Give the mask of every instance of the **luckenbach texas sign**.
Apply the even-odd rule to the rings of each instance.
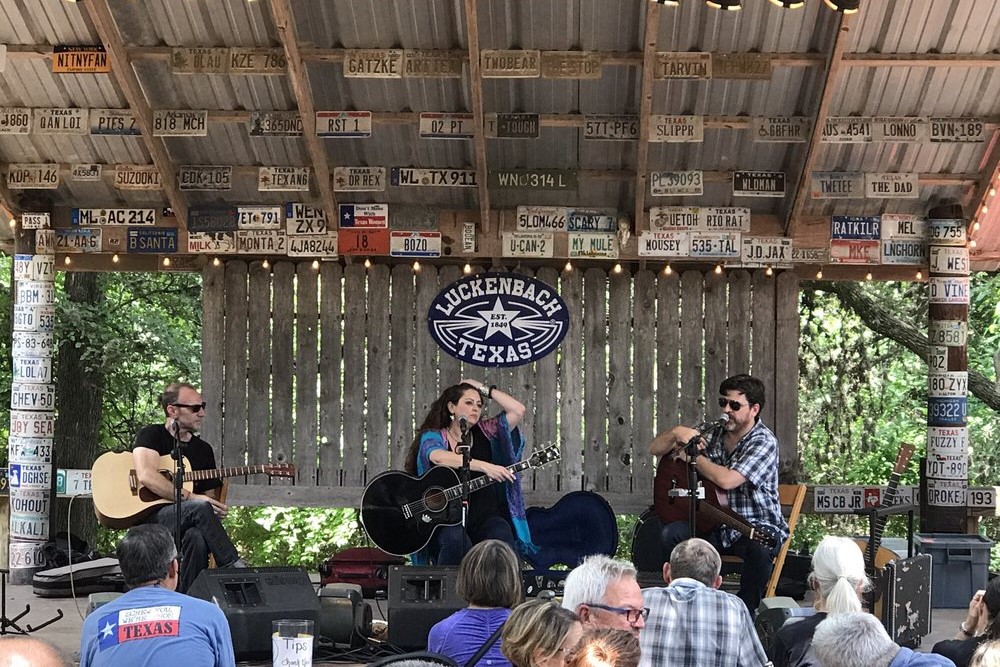
[[[553,287],[536,279],[512,273],[484,273],[458,280],[442,290],[431,304],[428,315],[428,326],[431,335],[443,350],[460,360],[480,366],[510,367],[525,364],[544,357],[557,347],[568,330],[568,313],[566,305]]]

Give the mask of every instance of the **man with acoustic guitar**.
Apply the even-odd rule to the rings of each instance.
[[[677,426],[656,436],[650,446],[650,453],[661,457],[658,466],[675,465],[680,460],[685,467],[691,456],[699,477],[707,485],[715,485],[728,501],[728,507],[754,527],[773,537],[771,549],[722,521],[718,525],[697,535],[713,544],[722,555],[734,555],[743,558],[739,595],[754,617],[771,573],[773,558],[790,533],[782,513],[778,493],[778,444],[774,435],[760,420],[759,413],[764,404],[765,390],[761,380],[741,373],[721,382],[719,402],[724,414],[718,426],[705,433],[687,426]],[[675,546],[691,536],[687,520],[675,520],[664,525],[660,541],[667,559]],[[689,454],[684,447],[693,441],[696,445]],[[700,504],[712,503],[704,499]],[[663,500],[654,498],[654,504]]]
[[[202,425],[206,405],[196,387],[186,383],[171,383],[160,396],[160,404],[166,415],[165,423],[145,426],[136,436],[133,448],[133,457],[138,483],[166,500],[174,500],[174,484],[160,473],[160,458],[173,452],[176,438],[182,443],[182,454],[189,462],[192,470],[214,470],[216,464],[212,446],[197,435]],[[208,554],[212,554],[221,567],[243,567],[237,551],[221,523],[228,507],[220,501],[221,479],[195,481],[194,492],[182,491],[181,518],[181,564],[178,591],[186,592],[200,572],[208,566]],[[175,526],[175,506],[166,503],[147,519],[145,523],[157,523],[172,531]]]

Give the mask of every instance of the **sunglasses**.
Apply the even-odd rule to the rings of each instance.
[[[175,407],[182,408],[186,408],[194,412],[204,411],[207,406],[207,402],[203,402],[198,404],[189,404],[177,403],[171,404]]]
[[[723,397],[718,397],[718,404],[720,408],[724,408],[728,405],[733,412],[737,412],[743,408],[744,406],[748,406],[750,404],[745,404],[738,401],[728,399]]]

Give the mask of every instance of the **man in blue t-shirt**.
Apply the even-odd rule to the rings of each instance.
[[[143,665],[147,667],[176,667],[179,661],[190,665],[222,667],[234,667],[235,660],[230,628],[223,612],[211,603],[176,592],[178,577],[177,553],[171,534],[165,527],[153,523],[132,527],[117,547],[117,556],[129,592],[97,609],[86,618],[81,635],[80,667],[96,667],[126,665]]]

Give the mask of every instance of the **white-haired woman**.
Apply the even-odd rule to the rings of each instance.
[[[853,540],[843,537],[827,536],[818,545],[812,557],[812,570],[809,576],[809,582],[815,593],[814,607],[817,613],[800,621],[783,626],[776,634],[773,651],[773,663],[775,667],[807,667],[819,664],[809,649],[816,626],[828,616],[863,611],[861,596],[871,585],[866,573],[863,552]]]

